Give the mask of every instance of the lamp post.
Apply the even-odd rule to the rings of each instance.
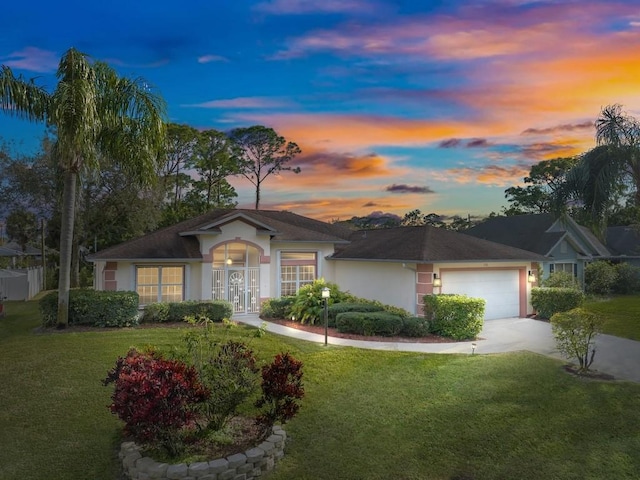
[[[328,342],[328,300],[330,297],[330,290],[327,286],[322,289],[322,297],[324,304],[324,318],[325,336],[324,345],[327,346]]]

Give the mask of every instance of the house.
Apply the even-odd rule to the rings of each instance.
[[[339,225],[326,223],[285,211],[219,209],[98,252],[88,258],[95,264],[95,288],[99,290],[133,290],[139,293],[141,306],[153,302],[210,299],[225,299],[232,303],[236,314],[259,313],[261,303],[266,299],[294,294],[303,285],[322,277],[359,296],[374,299],[406,309],[414,314],[422,314],[422,296],[433,293],[462,293],[487,299],[486,318],[524,316],[532,312],[529,301],[531,285],[527,274],[547,258],[536,253],[429,226],[396,228],[353,232]]]
[[[568,216],[557,218],[550,214],[530,214],[522,215],[490,218],[466,231],[468,235],[519,248],[548,257],[547,261],[541,262],[542,272],[542,278],[546,278],[553,272],[564,271],[572,274],[584,284],[584,266],[590,262],[600,259],[606,259],[610,258],[610,252],[593,234],[589,229],[578,224]]]
[[[610,259],[614,262],[626,262],[636,267],[640,267],[640,228],[637,226],[616,226],[612,227],[608,227],[606,233],[606,245],[611,254]]]

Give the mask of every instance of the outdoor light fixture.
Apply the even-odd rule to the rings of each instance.
[[[232,265],[233,261],[231,258],[229,258],[226,260],[226,264],[228,265]]]
[[[433,287],[438,287],[439,289],[442,285],[441,280],[438,276],[439,275],[434,273],[433,283]]]
[[[328,342],[328,300],[330,297],[330,290],[328,287],[324,287],[321,292],[321,296],[323,300],[324,304],[324,318],[325,336],[324,345],[327,346]]]
[[[531,283],[535,283],[536,279],[535,275],[531,272],[533,271],[529,271],[528,274],[528,282]]]

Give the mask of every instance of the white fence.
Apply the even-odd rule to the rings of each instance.
[[[18,275],[8,277],[0,276],[0,299],[13,300],[29,300],[41,291],[43,282],[43,267],[33,267],[26,269],[12,269],[8,271]]]

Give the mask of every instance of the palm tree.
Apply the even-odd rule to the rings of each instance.
[[[566,175],[564,184],[557,191],[554,199],[556,210],[565,211],[572,200],[582,205],[589,219],[590,225],[596,234],[603,237],[608,212],[620,199],[627,189],[631,189],[635,206],[640,206],[640,125],[635,118],[623,113],[620,105],[610,105],[603,108],[595,123],[597,146],[579,157],[579,161]]]
[[[159,151],[165,139],[164,102],[143,80],[119,77],[113,69],[101,62],[91,62],[87,55],[71,47],[61,58],[57,71],[58,82],[54,91],[50,92],[21,76],[15,77],[10,67],[2,66],[0,73],[0,109],[11,115],[32,121],[43,122],[54,129],[57,137],[54,147],[54,153],[64,173],[62,220],[60,240],[60,269],[59,273],[58,328],[65,328],[68,323],[68,308],[76,191],[79,176],[84,169],[99,169],[100,157],[116,159],[129,174],[143,182],[154,179]]]

